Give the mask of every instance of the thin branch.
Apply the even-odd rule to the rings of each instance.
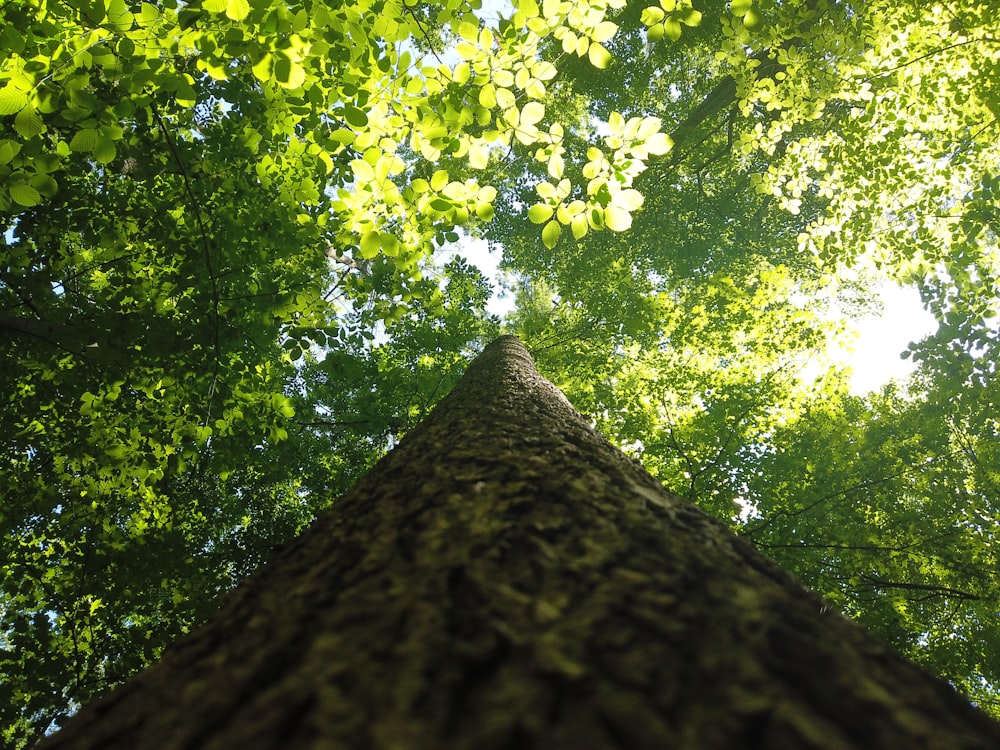
[[[212,311],[214,364],[207,396],[204,424],[208,425],[211,415],[211,407],[219,377],[222,360],[220,334],[220,293],[217,275],[212,262],[210,242],[207,229],[201,213],[201,207],[194,194],[189,174],[172,138],[154,102],[150,108],[159,129],[181,174],[190,209],[194,214],[198,226],[207,269],[212,286]]]
[[[862,580],[875,587],[892,588],[907,590],[928,592],[941,595],[948,596],[967,601],[977,601],[983,598],[975,594],[945,586],[926,584],[920,584],[897,581],[886,581],[873,576],[865,576]]]

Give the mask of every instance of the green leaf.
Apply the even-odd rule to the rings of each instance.
[[[349,105],[344,107],[344,118],[352,127],[359,128],[365,128],[368,124],[368,117],[366,113],[358,107]]]
[[[743,16],[752,6],[752,0],[732,0],[731,5],[731,12],[737,16]]]
[[[399,241],[394,235],[385,233],[379,233],[379,240],[381,252],[388,257],[397,257],[399,250]]]
[[[27,106],[19,112],[14,122],[14,126],[18,133],[26,140],[31,138],[39,134],[44,131],[45,127],[41,118],[33,107]]]
[[[31,207],[37,205],[41,202],[41,197],[39,193],[35,188],[23,183],[17,183],[9,187],[9,193],[12,200],[19,205],[26,207]]]
[[[85,153],[94,151],[101,139],[101,134],[97,129],[91,128],[85,128],[77,132],[73,137],[69,145],[72,151]]]
[[[352,144],[355,140],[357,136],[353,131],[346,129],[336,129],[330,135],[330,139],[342,145],[347,146]]]
[[[21,147],[19,143],[9,139],[0,139],[0,166],[9,164],[20,151]]]
[[[93,152],[95,160],[99,163],[106,164],[114,160],[117,150],[115,143],[111,139],[102,136],[98,141]]]

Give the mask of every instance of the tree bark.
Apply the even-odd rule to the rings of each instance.
[[[257,748],[403,749],[650,748],[1000,748],[1000,727],[939,681],[894,654],[884,643],[826,606],[768,559],[653,479],[589,427],[557,389],[536,372],[529,355],[516,339],[503,337],[486,348],[451,394],[333,508],[237,591],[212,622],[172,647],[156,665],[83,710],[43,746],[50,748],[252,749]]]

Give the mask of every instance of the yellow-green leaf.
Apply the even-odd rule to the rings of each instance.
[[[542,232],[542,240],[545,246],[549,249],[553,249],[558,242],[561,232],[561,225],[556,221],[550,221],[544,228]]]
[[[129,11],[125,0],[106,0],[106,23],[111,26],[114,30],[123,32],[131,30],[133,22],[133,15]]]
[[[604,209],[604,223],[607,228],[613,231],[624,231],[630,228],[632,224],[632,218],[630,213],[621,207],[614,205],[610,205]]]
[[[528,211],[528,217],[531,222],[537,224],[541,224],[547,222],[552,216],[554,210],[553,207],[547,204],[539,203],[532,206]]]
[[[558,72],[556,68],[552,63],[545,61],[540,61],[533,64],[531,70],[531,75],[535,78],[543,81],[550,80],[556,76]]]
[[[525,15],[526,18],[533,18],[538,16],[540,11],[536,0],[519,0],[515,5],[518,10]]]
[[[461,85],[467,83],[471,75],[471,68],[469,64],[465,62],[463,62],[456,65],[453,71],[452,77],[453,81]]]
[[[610,21],[605,21],[598,24],[591,35],[591,38],[593,42],[603,43],[609,40],[614,36],[618,29],[618,25]]]
[[[701,12],[688,7],[679,17],[681,22],[685,25],[692,27],[698,26],[702,20],[702,16]]]
[[[437,192],[441,190],[449,183],[450,179],[448,172],[445,170],[438,170],[432,175],[430,183],[431,189]]]
[[[469,166],[475,169],[484,169],[488,166],[489,158],[489,147],[485,144],[474,144],[469,147]]]
[[[543,99],[546,95],[546,89],[544,84],[538,79],[531,79],[527,84],[525,90],[526,94],[531,98],[536,99]]]
[[[259,81],[266,82],[271,79],[273,64],[272,66],[273,59],[271,53],[265,53],[263,57],[251,66],[252,71]]]
[[[646,8],[642,11],[640,19],[643,24],[647,26],[651,26],[658,23],[663,20],[665,13],[661,8],[655,6],[651,6]]]
[[[19,152],[21,148],[20,144],[10,139],[2,139],[0,142],[0,165],[5,165],[11,162],[13,159]]]
[[[282,87],[292,89],[298,88],[304,83],[306,74],[302,66],[285,55],[279,54],[275,61],[274,68],[274,77]]]
[[[634,189],[625,189],[616,195],[614,200],[616,205],[622,208],[626,211],[630,212],[635,210],[642,206],[644,201],[642,194],[638,191]]]
[[[7,115],[14,114],[22,110],[26,105],[28,101],[28,95],[12,83],[9,82],[0,89],[0,115]]]
[[[228,0],[226,11],[226,16],[235,21],[241,21],[246,18],[250,11],[250,6],[247,0]]]
[[[755,10],[751,8],[743,17],[743,24],[748,30],[753,31],[761,27],[763,23],[763,17]]]
[[[520,112],[520,124],[525,125],[533,125],[541,121],[545,113],[545,106],[541,102],[535,101],[531,101],[523,106]]]
[[[646,140],[644,145],[648,153],[652,154],[661,155],[667,153],[673,146],[673,140],[665,133],[655,133]]]
[[[479,35],[479,25],[464,20],[459,23],[458,30],[459,36],[466,41],[474,43],[478,41]]]
[[[369,260],[375,258],[378,254],[381,246],[379,232],[373,230],[366,233],[361,238],[359,247],[362,258]]]
[[[496,88],[492,84],[485,84],[480,90],[478,98],[480,105],[488,109],[494,108],[497,104]]]
[[[593,66],[599,69],[604,69],[608,67],[612,60],[611,54],[600,44],[594,43],[589,46],[587,53],[590,61]]]
[[[374,181],[376,176],[373,168],[368,162],[363,159],[356,159],[351,161],[351,167],[357,182],[362,184]]]
[[[484,222],[488,222],[492,220],[495,212],[492,203],[478,203],[475,210],[477,217]]]

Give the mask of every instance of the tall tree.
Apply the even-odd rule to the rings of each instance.
[[[856,264],[904,280],[915,276],[943,323],[939,338],[913,351],[936,369],[936,399],[954,391],[976,439],[972,524],[988,539],[1000,522],[984,498],[998,463],[988,446],[993,423],[976,401],[992,392],[996,310],[997,90],[1000,52],[992,3],[973,0],[634,0],[516,0],[502,9],[473,0],[8,0],[0,5],[0,349],[0,484],[7,488],[0,520],[0,742],[22,747],[98,692],[124,679],[217,608],[218,598],[282,540],[289,538],[426,414],[497,325],[485,311],[485,279],[465,264],[447,261],[448,246],[491,222],[509,268],[549,297],[523,320],[542,367],[611,438],[643,456],[647,467],[727,521],[751,486],[794,511],[796,498],[736,481],[771,449],[771,439],[808,401],[793,367],[823,343],[824,317],[844,301]],[[939,673],[988,694],[1000,679],[971,643]],[[955,635],[914,615],[899,644]],[[892,526],[851,517],[858,536]],[[632,228],[628,243],[600,230]]]
[[[171,649],[162,661],[75,717],[46,748],[447,747],[711,748],[996,747],[1000,726],[976,711],[946,685],[922,673],[828,606],[736,536],[661,485],[596,433],[558,390],[536,373],[528,351],[513,337],[501,337],[483,351],[451,394],[336,505],[246,584],[208,625]]]

